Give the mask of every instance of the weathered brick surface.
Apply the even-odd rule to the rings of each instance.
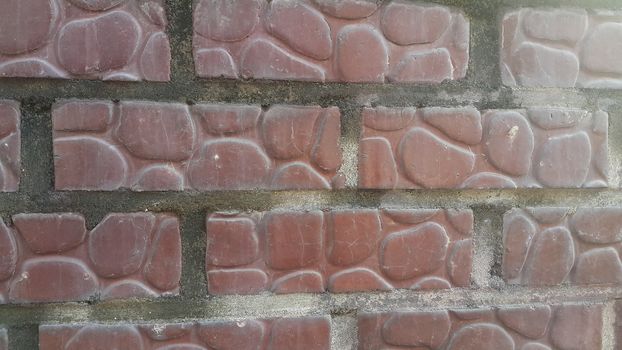
[[[21,132],[20,127],[20,107],[18,103],[13,101],[0,100],[0,192],[13,192],[18,190],[21,172],[20,163]]]
[[[62,213],[58,214],[20,214],[12,216],[14,227],[9,227],[0,221],[0,303],[17,303],[73,301],[138,297],[152,297],[178,294],[181,271],[181,245],[178,219],[167,214],[135,213],[107,215],[92,231],[87,232],[84,218],[79,214]]]
[[[384,5],[377,1],[343,0],[272,0],[199,0],[194,10],[194,55],[197,75],[204,77],[246,78],[286,80],[361,82],[428,82],[432,83],[463,78],[466,74],[469,55],[469,24],[465,16],[456,10],[433,4],[416,4],[404,1],[387,1]]]
[[[472,244],[473,216],[471,210],[373,209],[313,211],[274,211],[262,213],[240,214],[215,213],[207,218],[208,247],[206,256],[209,293],[214,294],[253,294],[268,290],[278,293],[294,293],[298,292],[317,293],[327,290],[335,293],[408,288],[422,290],[469,286],[472,261]]]
[[[363,109],[363,127],[359,150],[359,187],[365,188],[492,188],[543,187],[562,188],[585,187],[607,187],[608,153],[607,145],[608,115],[601,111],[591,113],[583,110],[539,107],[525,110],[489,110],[481,113],[472,107],[450,108],[391,108],[380,107]]]
[[[162,0],[134,1],[130,0],[20,0],[0,2],[0,77],[41,77],[72,79],[79,78],[113,80],[140,80],[169,81],[171,53],[166,32],[167,20]]]
[[[559,9],[526,8],[507,13],[503,19],[502,30],[501,71],[504,84],[512,86],[573,87],[602,88],[622,88],[622,67],[619,63],[622,55],[622,13],[607,11],[588,12],[580,9],[559,8]]]
[[[622,208],[581,208],[577,209],[563,208],[530,208],[526,209],[513,209],[504,215],[503,235],[504,251],[502,268],[504,279],[510,283],[534,286],[545,285],[555,285],[564,283],[577,284],[622,284],[622,264],[619,253],[622,248]]]
[[[227,190],[260,189],[326,189],[343,186],[344,178],[337,172],[341,164],[340,131],[340,114],[338,108],[304,107],[275,105],[263,111],[261,106],[251,105],[198,104],[192,106],[150,102],[122,102],[118,104],[102,101],[65,101],[53,106],[56,190],[113,190],[128,188],[137,191]]]
[[[566,350],[601,350],[602,336],[602,305],[563,304],[557,305],[504,306],[491,308],[424,311],[399,311],[387,313],[367,313],[359,314],[358,324],[359,350],[378,350],[398,348],[417,349],[470,350],[549,350],[553,349]]]
[[[330,350],[330,317],[300,317],[261,320],[217,321],[170,324],[150,324],[134,325],[130,324],[108,325],[97,324],[77,325],[40,325],[40,350],[78,350],[101,349],[162,350],[202,350],[206,349],[229,350]]]

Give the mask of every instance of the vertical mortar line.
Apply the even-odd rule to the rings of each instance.
[[[182,266],[181,289],[180,295],[182,299],[204,299],[207,295],[207,281],[205,265],[206,240],[205,229],[205,223],[206,213],[203,209],[198,211],[185,213],[180,216],[180,224],[182,243]]]
[[[341,112],[342,132],[342,137],[341,137],[343,153],[342,164],[340,171],[346,178],[346,187],[356,189],[358,185],[358,167],[359,145],[359,139],[362,128],[362,111],[364,107],[356,104],[340,105],[339,107]]]
[[[22,325],[18,326],[8,327],[9,349],[12,350],[27,350],[38,349],[39,341],[38,324],[30,324],[26,325]]]
[[[20,192],[26,194],[28,203],[39,201],[46,201],[48,193],[53,187],[53,155],[52,126],[51,109],[54,100],[34,97],[29,97],[21,101],[21,169]]]
[[[487,2],[478,1],[470,4],[460,6],[465,13],[469,21],[470,33],[469,62],[466,80],[468,86],[476,86],[482,88],[496,89],[503,85],[501,84],[500,63],[500,22],[503,15],[503,9],[499,3],[493,1]]]
[[[472,281],[474,287],[483,289],[496,286],[500,284],[500,270],[499,266],[501,261],[502,247],[502,227],[503,215],[506,210],[501,207],[492,207],[489,205],[481,205],[472,208],[474,215],[474,250],[472,270]]]
[[[610,188],[618,188],[622,185],[622,181],[620,172],[622,168],[622,119],[622,100],[614,99],[597,99],[594,103],[594,108],[590,112],[594,113],[599,110],[602,110],[608,113],[608,138],[607,142],[608,150],[608,180]]]
[[[170,39],[171,51],[171,82],[175,85],[181,85],[186,86],[195,80],[195,69],[193,59],[192,39],[193,33],[193,0],[166,0],[167,15],[169,19],[168,34]]]
[[[336,315],[331,317],[331,350],[356,350],[358,346],[358,328],[356,315],[352,314],[346,315]]]
[[[616,329],[616,302],[612,300],[608,302],[604,305],[603,317],[602,342],[602,350],[616,350],[615,327]]]

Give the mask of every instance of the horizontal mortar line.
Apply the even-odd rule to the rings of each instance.
[[[524,189],[490,190],[370,190],[348,189],[331,191],[236,191],[196,192],[133,192],[126,191],[110,192],[51,192],[32,195],[25,193],[0,193],[0,212],[12,214],[27,211],[53,212],[58,211],[79,211],[85,207],[98,207],[112,211],[135,211],[139,210],[185,212],[201,210],[211,211],[216,210],[264,210],[290,208],[295,209],[314,209],[384,207],[443,208],[489,207],[493,206],[506,207],[543,206],[602,206],[609,207],[622,205],[622,191],[615,189]]]
[[[452,82],[459,85],[444,84],[438,85],[366,84],[293,82],[289,81],[227,81],[195,80],[184,82],[154,83],[128,83],[93,81],[40,81],[27,80],[19,81],[0,82],[0,99],[22,99],[35,96],[44,98],[65,99],[69,98],[92,99],[149,100],[168,102],[182,101],[209,102],[234,101],[252,103],[269,103],[334,104],[337,100],[342,103],[348,100],[355,105],[389,105],[394,106],[429,105],[441,104],[446,105],[479,104],[490,105],[486,108],[503,108],[507,102],[500,97],[508,94],[513,96],[515,101],[546,99],[557,101],[553,104],[571,105],[581,107],[584,100],[596,98],[622,99],[622,90],[558,89],[511,88],[503,87],[493,89],[472,87],[468,82]],[[507,108],[519,107],[521,105],[511,105]]]
[[[185,300],[181,297],[157,300],[100,302],[95,304],[81,303],[48,304],[23,306],[19,305],[0,305],[0,323],[8,326],[43,323],[121,323],[186,322],[198,320],[225,320],[229,319],[289,317],[316,315],[339,315],[366,312],[386,312],[402,310],[420,310],[481,308],[509,305],[552,304],[569,303],[603,303],[622,298],[622,287],[592,286],[563,286],[544,288],[510,287],[502,290],[486,289],[458,289],[422,292],[407,290],[398,290],[391,292],[377,292],[346,294],[304,294],[206,297],[206,299],[197,299]]]
[[[342,84],[324,84],[283,82],[279,83],[253,83],[193,82],[183,84],[171,83],[160,84],[146,83],[135,86],[129,86],[125,84],[84,82],[72,83],[39,84],[32,86],[28,84],[11,84],[4,86],[0,82],[0,99],[21,99],[33,96],[58,99],[75,98],[90,99],[153,100],[166,102],[171,101],[215,102],[230,101],[253,103],[326,103],[332,100],[359,99],[359,105],[377,104],[381,101],[394,104],[400,102],[405,105],[425,103],[427,100],[444,102],[446,104],[474,103],[480,101],[497,100],[498,91],[494,90],[475,89],[470,87],[451,89],[429,86],[413,86]]]

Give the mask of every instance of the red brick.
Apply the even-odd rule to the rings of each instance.
[[[97,324],[41,325],[39,329],[39,350],[71,350],[104,349],[153,350],[172,349],[197,350],[201,349],[272,350],[330,350],[331,323],[329,317],[300,317],[275,319],[224,321],[204,321],[193,323],[167,324],[125,324],[109,325]]]
[[[13,216],[14,227],[8,227],[0,221],[0,303],[24,303],[78,301],[100,298],[104,299],[142,297],[152,297],[178,294],[181,271],[181,247],[178,218],[166,214],[143,213],[129,214],[110,214],[88,233],[82,215],[72,213],[50,214],[20,214]]]
[[[620,76],[622,69],[618,63],[622,52],[622,24],[619,23],[622,18],[622,13],[610,11],[593,14],[581,9],[562,8],[556,9],[532,8],[525,8],[505,14],[502,26],[502,36],[501,63],[503,83],[510,86],[573,87],[602,88],[622,88],[622,80]]]
[[[360,313],[358,318],[359,350],[379,350],[397,347],[456,350],[511,350],[515,349],[532,350],[557,349],[563,350],[600,349],[602,341],[602,317],[603,307],[599,305],[568,304],[558,305],[537,305],[503,306],[490,308],[423,311],[412,311],[408,310],[385,313]]]
[[[165,32],[167,22],[162,0],[148,0],[138,5],[129,0],[100,0],[96,1],[80,0],[27,0],[16,2],[1,2],[0,7],[0,77],[30,77],[76,79],[131,80],[170,81],[170,66],[171,54],[168,38]]]
[[[2,145],[0,152],[0,192],[14,192],[18,190],[21,172],[20,153],[21,141],[20,118],[20,107],[18,103],[13,101],[0,100],[0,145]]]
[[[622,208],[530,208],[525,210],[521,209],[514,209],[505,214],[503,233],[504,251],[502,269],[503,277],[508,283],[532,286],[555,285],[566,283],[579,285],[584,284],[622,284],[622,264],[619,253],[622,248],[622,236],[620,232],[622,225]]]
[[[341,164],[340,131],[340,114],[338,108],[304,107],[275,105],[263,112],[260,106],[203,104],[192,106],[151,102],[122,102],[118,104],[98,101],[63,101],[53,106],[54,142],[56,190],[115,190],[129,188],[136,191],[149,191],[283,189],[326,189],[342,186],[338,172]]]
[[[359,188],[401,189],[408,188],[500,188],[547,187],[554,188],[607,187],[608,160],[607,147],[607,114],[601,111],[591,113],[583,110],[541,107],[535,107],[524,110],[492,110],[480,112],[472,107],[447,108],[433,107],[417,109],[413,108],[392,108],[379,107],[363,109],[363,128],[360,140],[359,155]]]
[[[328,290],[335,293],[382,290],[397,288],[432,289],[469,286],[472,260],[472,242],[473,218],[471,210],[373,209],[314,211],[276,211],[241,214],[216,213],[208,216],[206,222],[208,241],[206,262],[209,294],[255,294],[268,290],[277,293],[316,293]]]
[[[285,80],[356,82],[437,82],[465,78],[469,54],[469,24],[463,14],[451,8],[433,4],[418,5],[399,0],[388,2],[380,7],[377,1],[291,0],[200,0],[194,9],[194,53],[197,76],[209,78],[241,78]],[[222,18],[236,18],[236,21],[223,21]]]

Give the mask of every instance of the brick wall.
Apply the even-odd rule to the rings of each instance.
[[[375,350],[398,349],[467,350],[622,350],[622,203],[620,169],[622,162],[622,6],[618,0],[487,0],[483,1],[335,0],[0,0],[0,350],[130,349],[135,350]]]

